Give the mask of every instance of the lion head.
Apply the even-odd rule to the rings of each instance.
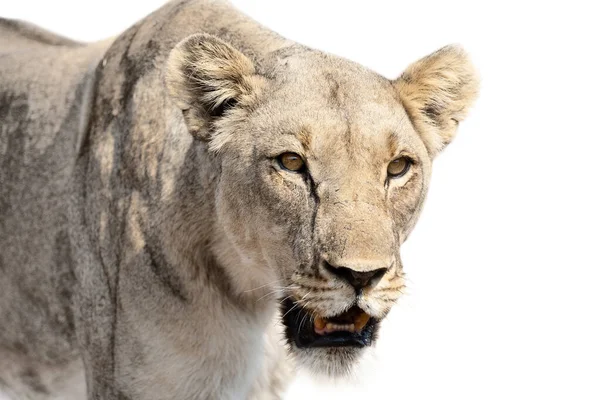
[[[475,97],[478,85],[475,72],[462,48],[454,46],[445,47],[413,64],[394,82],[350,61],[298,45],[281,48],[257,62],[213,35],[199,34],[184,39],[171,53],[167,67],[167,85],[171,96],[182,111],[188,131],[216,154],[221,170],[215,192],[216,218],[238,262],[230,273],[242,293],[260,287],[271,288],[280,295],[282,318],[292,353],[303,365],[334,375],[346,372],[365,348],[375,342],[378,326],[399,296],[404,285],[400,248],[417,220],[428,189],[433,159],[451,140]]]

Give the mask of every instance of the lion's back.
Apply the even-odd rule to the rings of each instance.
[[[94,59],[101,53],[98,48],[77,43],[22,22],[0,19],[0,147],[0,320],[3,327],[0,331],[0,350],[13,353],[10,358],[0,354],[0,360],[10,360],[17,354],[26,358],[33,356],[46,361],[55,361],[72,356],[74,337],[70,298],[74,280],[71,270],[71,247],[68,233],[67,208],[71,177],[85,125],[86,95],[92,88],[92,74]],[[10,371],[9,367],[0,362],[0,371]]]

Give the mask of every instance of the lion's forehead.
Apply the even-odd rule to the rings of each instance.
[[[307,59],[296,60],[281,71],[276,79],[279,83],[266,95],[260,116],[257,121],[268,140],[277,140],[279,135],[295,134],[302,139],[310,138],[310,144],[319,146],[322,151],[330,153],[351,144],[350,150],[361,152],[388,152],[390,145],[390,134],[397,138],[399,146],[412,145],[418,138],[401,103],[392,88],[388,80],[373,72],[350,61],[337,58],[332,58],[317,52]]]
[[[344,104],[334,105],[309,99],[299,104],[277,102],[280,106],[270,109],[265,115],[258,118],[256,136],[260,135],[259,144],[267,151],[275,147],[284,150],[303,153],[306,157],[324,162],[330,160],[340,163],[347,159],[352,164],[389,161],[403,151],[420,156],[424,149],[418,135],[414,130],[407,115],[401,105],[376,101],[348,102]],[[282,108],[280,104],[290,104]]]

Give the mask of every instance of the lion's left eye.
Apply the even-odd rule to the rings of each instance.
[[[406,174],[410,168],[411,164],[411,160],[407,157],[399,157],[388,164],[387,171],[389,177],[396,178],[400,177]]]
[[[305,167],[305,162],[299,154],[288,152],[280,155],[278,158],[279,163],[281,167],[287,170],[295,172],[300,172],[304,171]]]

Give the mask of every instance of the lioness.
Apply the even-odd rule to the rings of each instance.
[[[302,46],[271,32],[222,1],[178,0],[169,3],[112,41],[84,45],[21,22],[0,20],[0,387],[16,399],[213,399],[280,398],[292,361],[322,374],[343,375],[376,340],[378,326],[402,291],[403,275],[399,249],[416,222],[427,191],[433,158],[453,137],[477,93],[477,77],[463,49],[447,46],[412,65],[393,82],[353,62]],[[284,334],[289,352],[278,339]]]

